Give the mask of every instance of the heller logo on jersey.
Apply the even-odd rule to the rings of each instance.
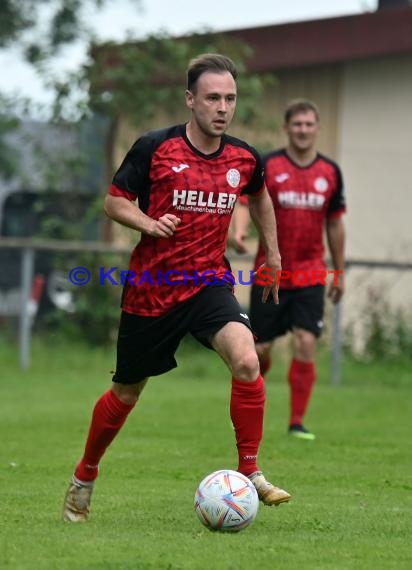
[[[321,210],[325,202],[325,195],[309,192],[297,192],[292,190],[292,191],[279,192],[278,197],[279,202],[282,207],[287,208],[300,208],[312,210]]]
[[[173,189],[173,206],[178,210],[225,214],[230,214],[232,211],[238,195],[232,193],[220,192],[220,193],[200,191],[201,190],[181,190]]]

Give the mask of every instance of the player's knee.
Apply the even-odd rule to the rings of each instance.
[[[135,405],[138,400],[141,393],[147,381],[143,381],[138,383],[132,384],[126,384],[114,383],[112,388],[114,393],[121,402],[127,405]]]
[[[118,396],[119,400],[123,403],[130,406],[135,405],[139,397],[139,395],[135,393],[122,393],[122,394]]]
[[[295,332],[295,352],[298,359],[308,361],[313,359],[315,351],[316,345],[316,338],[310,331],[299,330]]]
[[[260,364],[261,363],[267,360],[269,356],[270,356],[272,343],[267,342],[269,343],[257,343],[256,346],[256,350],[259,360]]]
[[[237,359],[235,363],[232,364],[232,372],[234,377],[238,379],[248,381],[254,381],[259,373],[259,362],[257,354],[255,350],[249,350],[242,353],[241,357]]]

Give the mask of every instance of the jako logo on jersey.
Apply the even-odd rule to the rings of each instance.
[[[182,163],[178,166],[173,166],[172,169],[174,172],[178,173],[182,171],[187,168],[189,168],[189,165]]]
[[[325,196],[318,194],[310,192],[308,193],[292,191],[288,191],[284,192],[279,192],[278,196],[279,202],[282,207],[289,208],[302,208],[307,209],[320,210],[323,206],[325,202]]]
[[[222,192],[218,193],[193,190],[180,190],[174,189],[173,194],[173,206],[178,207],[178,206],[208,208],[219,208],[232,210],[236,201],[237,196],[233,193],[228,193]]]
[[[240,181],[240,174],[238,170],[236,169],[231,169],[227,172],[226,177],[227,181],[232,188],[236,188],[239,185]]]
[[[320,192],[324,192],[327,191],[328,187],[328,182],[326,178],[322,177],[318,177],[314,182],[314,186],[316,190]]]
[[[276,182],[281,183],[282,183],[288,179],[289,178],[289,174],[287,173],[282,173],[276,176],[275,177]]]

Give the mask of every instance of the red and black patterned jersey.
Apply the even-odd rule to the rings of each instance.
[[[200,289],[216,279],[228,277],[229,266],[225,256],[228,228],[235,203],[240,194],[259,194],[263,189],[263,169],[261,160],[256,150],[240,140],[227,135],[222,136],[219,149],[214,154],[206,155],[197,150],[186,137],[186,125],[178,125],[166,129],[150,132],[139,139],[131,148],[113,179],[110,194],[138,201],[140,209],[155,220],[167,213],[174,214],[182,220],[171,238],[156,238],[144,234],[132,253],[129,269],[133,279],[125,284],[122,305],[124,311],[145,316],[158,316],[196,294]]]
[[[310,272],[320,270],[325,270],[324,255],[323,231],[326,218],[340,215],[345,212],[346,208],[341,171],[336,163],[319,153],[312,163],[304,167],[297,165],[288,155],[284,148],[266,155],[264,160],[265,182],[274,205],[277,223],[279,248],[282,260],[282,268],[293,273],[297,271]],[[298,287],[298,275],[293,279],[282,279],[279,287],[289,289]],[[255,262],[255,269],[263,264],[265,257],[260,243]],[[301,287],[307,284],[304,278]]]

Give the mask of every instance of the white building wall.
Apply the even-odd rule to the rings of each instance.
[[[412,263],[412,55],[400,55],[359,62],[349,62],[343,67],[338,122],[337,159],[343,169],[348,205],[348,212],[345,218],[347,230],[347,258]],[[347,274],[347,291],[344,302],[344,323],[354,325],[355,336],[362,337],[362,324],[366,316],[377,307],[383,315],[386,305],[390,306],[387,327],[393,327],[396,321],[395,314],[399,309],[410,324],[412,315],[412,271],[402,271],[362,269],[352,269]]]
[[[343,169],[349,206],[347,219],[348,229],[347,251],[348,257],[367,258],[382,260],[412,260],[412,55],[402,55],[346,64],[343,69],[343,75],[338,133],[337,158]]]

